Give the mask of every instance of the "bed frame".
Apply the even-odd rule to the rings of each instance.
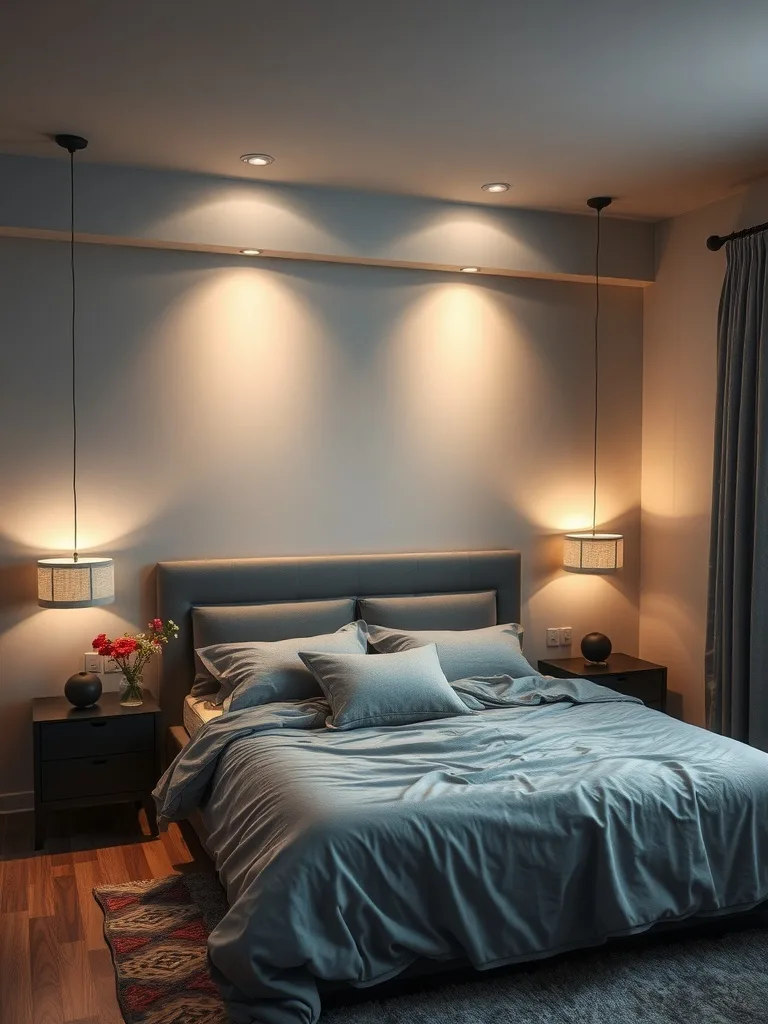
[[[497,592],[497,622],[520,621],[521,608],[521,553],[509,549],[477,552],[179,561],[158,563],[158,616],[172,619],[179,625],[179,639],[163,649],[159,698],[167,739],[166,754],[170,760],[190,741],[183,724],[183,705],[194,679],[191,609],[197,605],[268,604],[284,601],[318,600],[345,597],[396,596],[457,593],[490,590]],[[627,939],[609,940],[612,944],[643,942],[649,936],[683,931],[701,934],[741,927],[766,926],[766,904],[752,911],[706,921],[694,919],[657,924],[647,932]],[[418,961],[395,979],[362,992],[400,991],[415,979],[461,970],[467,976],[478,975],[467,961]],[[350,986],[323,982],[320,993],[336,998]],[[199,814],[189,821],[206,847],[206,834]],[[525,969],[524,964],[498,970]],[[362,998],[357,989],[354,999]]]

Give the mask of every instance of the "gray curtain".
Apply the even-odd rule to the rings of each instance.
[[[709,579],[706,668],[708,726],[715,731],[768,751],[768,234],[764,232],[727,243],[727,267],[719,311],[718,338],[718,381]]]

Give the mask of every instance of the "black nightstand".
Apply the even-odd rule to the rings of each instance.
[[[159,776],[159,706],[146,691],[143,706],[126,708],[120,705],[118,692],[103,693],[97,705],[87,709],[76,709],[63,697],[34,698],[32,702],[34,741],[35,816],[35,848],[40,849],[44,843],[46,818],[48,811],[122,802],[139,802],[144,806],[153,836],[157,834],[155,808],[151,793]]]
[[[560,678],[584,678],[630,696],[639,697],[648,707],[661,711],[666,711],[667,675],[666,667],[645,661],[620,653],[611,654],[606,666],[587,665],[582,657],[547,660],[540,660],[537,665],[540,673]]]

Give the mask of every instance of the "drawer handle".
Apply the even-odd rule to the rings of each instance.
[[[107,759],[105,758],[101,758],[99,759],[92,759],[92,762],[91,760],[92,765],[102,765],[107,763]]]
[[[105,721],[91,721],[91,727],[105,727],[108,723]]]

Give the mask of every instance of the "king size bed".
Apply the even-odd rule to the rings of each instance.
[[[164,652],[160,697],[173,760],[154,793],[161,821],[189,818],[196,823],[228,894],[229,911],[209,938],[210,961],[235,1024],[314,1024],[321,1012],[320,991],[325,984],[376,985],[420,964],[466,960],[481,969],[539,958],[662,925],[748,911],[768,899],[768,754],[679,722],[586,680],[555,680],[538,675],[519,652],[520,555],[511,551],[161,563],[158,568],[158,614],[179,624],[179,639]],[[299,653],[288,677],[258,676],[252,658],[282,644]]]

